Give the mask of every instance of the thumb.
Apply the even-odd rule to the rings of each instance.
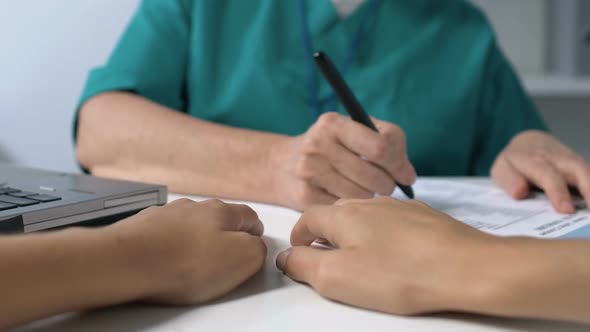
[[[319,268],[320,261],[324,255],[329,253],[324,249],[320,249],[303,246],[297,246],[282,252],[277,256],[276,261],[277,268],[294,280],[312,285],[313,284],[314,278]]]

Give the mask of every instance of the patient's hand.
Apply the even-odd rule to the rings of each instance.
[[[140,264],[146,272],[146,276],[152,279],[151,287],[144,296],[145,300],[168,304],[198,304],[222,296],[249,278],[261,268],[266,255],[266,248],[261,238],[263,231],[263,225],[253,210],[243,205],[226,204],[215,200],[198,203],[182,198],[163,207],[150,208],[129,219],[114,225],[123,234],[124,246],[129,250],[137,252],[138,261],[129,264]]]
[[[574,213],[575,209],[567,185],[576,186],[589,204],[590,202],[590,164],[582,157],[561,143],[551,135],[540,131],[526,131],[515,137],[512,141],[498,157],[492,169],[492,177],[507,193],[516,199],[526,198],[529,194],[531,183],[545,190],[556,211],[564,213]]]
[[[335,205],[312,208],[305,212],[292,232],[291,241],[294,247],[278,256],[277,266],[295,280],[307,283],[329,299],[365,308],[396,314],[419,314],[443,311],[454,311],[514,317],[568,320],[590,324],[588,309],[590,305],[590,240],[547,240],[518,237],[496,237],[483,233],[460,222],[417,201],[402,202],[389,197],[369,200],[342,200]],[[309,246],[317,238],[326,239],[335,249],[320,249]]]
[[[477,283],[470,281],[482,272],[475,266],[489,255],[483,244],[499,240],[465,225],[442,213],[437,211],[418,201],[401,202],[389,197],[367,200],[343,200],[330,207],[314,207],[305,212],[293,230],[291,237],[293,248],[279,255],[277,262],[278,267],[295,280],[307,283],[327,298],[365,308],[398,314],[413,314],[445,310],[460,309],[455,306],[462,299],[472,295],[471,287]],[[312,248],[310,244],[320,238],[326,240],[336,248],[332,250]]]

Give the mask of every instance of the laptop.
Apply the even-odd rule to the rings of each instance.
[[[167,190],[165,186],[106,179],[87,175],[66,173],[26,168],[0,163],[0,234],[26,233],[40,231],[52,230],[72,226],[100,226],[110,224],[134,214],[148,207],[156,205],[164,205],[167,201]]]

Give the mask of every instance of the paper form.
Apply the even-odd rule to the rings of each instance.
[[[518,235],[545,238],[590,238],[590,212],[586,209],[583,200],[579,199],[574,204],[580,208],[575,215],[565,215],[554,212],[550,202],[544,194],[538,194],[532,198],[520,201],[515,201],[504,193],[500,188],[447,180],[423,179],[418,181],[413,187],[416,194],[416,198],[432,206],[473,227],[492,234],[503,236],[511,236]],[[395,192],[394,197],[404,199],[401,193]]]

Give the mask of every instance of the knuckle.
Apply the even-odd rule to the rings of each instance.
[[[322,114],[319,118],[317,122],[317,126],[321,128],[332,128],[337,125],[339,121],[341,116],[337,113],[333,112],[329,112]]]
[[[351,226],[361,220],[366,219],[362,217],[364,204],[360,202],[356,201],[345,205],[336,210],[335,215],[335,220],[339,220],[339,222]]]
[[[176,200],[172,203],[179,204],[185,204],[185,205],[187,204],[194,203],[193,201],[187,198],[183,198]]]
[[[246,204],[236,204],[236,208],[237,206],[242,212],[246,213],[249,217],[256,218],[258,217],[258,215],[256,211],[253,208]]]
[[[388,138],[390,140],[404,142],[408,139],[407,138],[405,131],[400,127],[394,124],[389,123],[386,127],[385,125],[383,132],[382,130],[382,134]]]
[[[315,172],[312,166],[312,162],[311,159],[313,158],[307,155],[302,155],[298,160],[295,167],[295,175],[299,178],[308,181],[314,178],[315,176]]]
[[[219,199],[211,199],[206,202],[206,203],[213,206],[218,208],[226,206],[226,203],[225,203]]]
[[[210,208],[215,212],[217,217],[223,219],[226,217],[229,217],[233,215],[233,211],[228,204],[218,199],[210,199],[205,202],[206,206]]]
[[[182,207],[186,207],[192,204],[196,204],[195,203],[194,201],[187,198],[180,198],[168,204],[168,206],[174,207],[178,207],[178,208]]]
[[[308,133],[303,137],[302,148],[302,152],[304,155],[308,154],[310,155],[319,154],[321,150],[321,145],[322,136],[314,134],[315,133]]]
[[[534,130],[528,130],[520,133],[514,136],[511,141],[511,144],[526,144],[544,139],[546,135],[545,133],[540,131]]]
[[[389,151],[389,145],[386,139],[382,137],[380,137],[373,145],[373,146],[368,157],[373,160],[385,160]]]

